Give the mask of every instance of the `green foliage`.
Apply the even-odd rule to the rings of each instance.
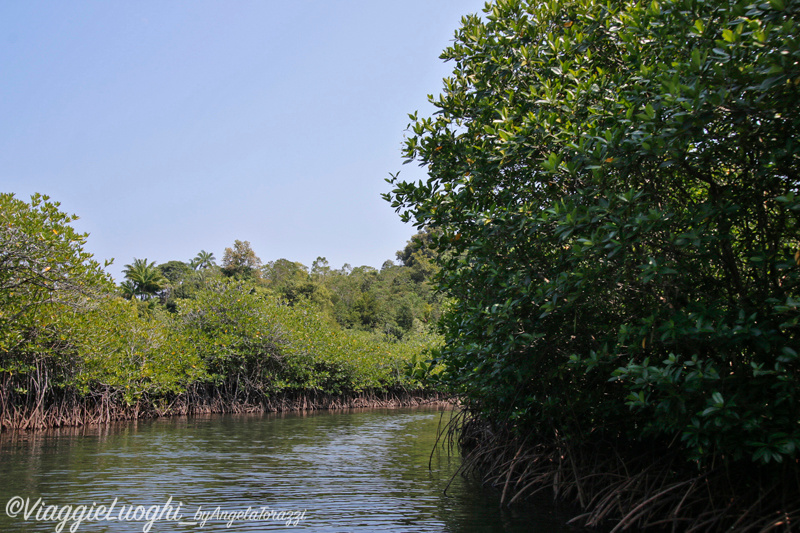
[[[26,414],[72,397],[101,398],[103,402],[126,404],[137,409],[168,403],[184,392],[215,391],[228,401],[255,401],[281,391],[347,393],[422,386],[424,376],[407,376],[404,372],[413,358],[418,358],[435,340],[414,323],[413,310],[404,310],[408,329],[405,342],[370,331],[344,330],[333,318],[332,292],[339,282],[355,286],[361,323],[377,324],[385,296],[369,290],[381,280],[376,270],[365,267],[336,273],[319,257],[311,273],[302,265],[285,260],[270,263],[261,276],[260,262],[247,242],[236,241],[234,248],[226,250],[222,271],[214,265],[213,254],[203,251],[189,264],[175,260],[159,265],[138,258],[124,268],[126,278],[117,292],[102,268],[82,249],[87,236],[76,233],[70,224],[76,217],[64,214],[46,196],[34,195],[29,204],[2,193],[0,205],[0,403]],[[387,280],[396,279],[396,272],[386,272]]]
[[[203,363],[197,356],[185,338],[172,324],[171,318],[162,312],[141,314],[138,309],[136,303],[117,298],[101,298],[90,311],[72,317],[71,322],[80,335],[75,336],[75,350],[79,362],[73,384],[84,393],[99,390],[109,390],[119,394],[128,405],[133,404],[147,396],[154,398],[185,391],[187,386],[205,375]]]
[[[172,260],[157,267],[169,283],[162,285],[160,304],[153,300],[140,303],[140,316],[154,324],[158,322],[184,341],[204,372],[197,380],[228,391],[247,390],[268,394],[284,390],[316,390],[335,393],[379,389],[391,386],[420,386],[426,382],[405,373],[409,359],[421,357],[438,337],[428,332],[438,316],[439,299],[432,291],[426,275],[418,276],[421,267],[386,265],[380,272],[370,267],[331,269],[326,259],[319,256],[310,270],[300,263],[284,259],[272,260],[259,269],[260,261],[247,242],[237,240],[233,249],[227,249],[221,272],[213,266],[213,255],[203,251],[188,264]],[[432,250],[413,250],[430,271]],[[161,313],[162,307],[175,315],[170,320]]]
[[[259,278],[260,274],[261,261],[252,248],[249,241],[241,241],[235,240],[233,248],[226,248],[222,262],[222,272],[227,276],[242,279]],[[199,260],[201,264],[209,264],[199,256],[195,260]]]
[[[83,248],[87,235],[77,233],[69,224],[78,218],[59,211],[59,203],[50,201],[47,196],[34,194],[29,204],[17,199],[11,194],[2,193],[0,197],[0,338],[0,374],[19,377],[33,371],[71,374],[74,357],[69,344],[69,325],[65,320],[71,313],[78,313],[92,306],[92,299],[103,292],[113,290],[110,280],[101,267]]]
[[[433,389],[446,388],[446,384],[441,380],[446,367],[437,359],[443,343],[441,336],[423,332],[414,336],[407,344],[411,345],[410,357],[406,359],[404,371],[406,378],[412,386],[420,388]]]
[[[310,301],[300,300],[289,306],[282,298],[262,289],[232,281],[220,281],[209,285],[190,300],[180,302],[176,324],[205,366],[209,380],[215,383],[269,392],[288,390],[317,390],[330,393],[355,392],[401,385],[405,382],[400,370],[411,355],[408,351],[423,347],[381,341],[366,333],[343,330]]]
[[[255,390],[266,390],[282,388],[274,383],[287,367],[283,358],[284,333],[277,319],[277,305],[239,282],[230,280],[221,280],[210,283],[196,293],[193,299],[180,301],[176,323],[177,327],[193,347],[194,351],[203,361],[208,374],[208,379],[215,383],[221,383],[227,380]]]
[[[197,254],[197,256],[190,261],[189,266],[195,270],[202,270],[210,268],[216,266],[215,258],[213,253],[202,250]]]
[[[436,264],[437,254],[435,250],[435,244],[438,237],[438,232],[428,227],[424,227],[422,231],[412,237],[402,251],[397,251],[396,258],[401,261],[403,265],[412,269],[411,274],[411,278],[417,282],[422,282],[433,277],[437,270]]]
[[[122,287],[123,296],[129,299],[134,297],[138,297],[143,300],[149,299],[164,289],[168,282],[160,269],[156,266],[154,261],[148,263],[147,259],[140,259],[134,258],[133,263],[125,265],[123,272],[127,282]]]
[[[164,278],[173,286],[180,283],[185,279],[190,276],[194,270],[191,265],[181,261],[172,260],[162,264],[158,265],[158,269]]]
[[[321,281],[329,292],[333,308],[333,315],[340,324],[348,328],[375,332],[394,339],[403,340],[427,327],[433,327],[439,316],[441,298],[429,283],[435,269],[427,255],[417,254],[422,259],[412,266],[395,265],[388,260],[380,271],[370,267],[360,267],[329,271]],[[410,247],[418,236],[414,236],[406,249]]]
[[[262,279],[267,287],[291,304],[293,304],[302,299],[312,301],[319,306],[328,310],[332,306],[330,293],[324,284],[325,275],[321,274],[319,269],[327,270],[327,267],[322,267],[318,263],[320,259],[327,264],[323,257],[314,262],[318,270],[311,276],[306,266],[298,262],[293,262],[283,258],[267,263],[262,269]]]
[[[431,119],[413,115],[404,155],[428,168],[429,180],[412,183],[392,176],[393,191],[385,196],[405,219],[436,231],[432,244],[441,267],[437,280],[454,301],[443,319],[445,381],[492,420],[573,438],[625,437],[683,440],[688,457],[704,461],[748,457],[761,463],[795,457],[800,446],[798,391],[800,376],[798,328],[800,296],[800,160],[798,99],[800,80],[799,2],[602,2],[598,0],[558,2],[499,1],[487,7],[485,18],[467,16],[442,58],[455,64]]]

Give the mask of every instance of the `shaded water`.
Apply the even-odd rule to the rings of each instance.
[[[442,414],[437,410],[414,409],[200,417],[163,419],[97,428],[0,437],[0,532],[52,532],[63,522],[63,531],[112,532],[276,531],[289,530],[324,532],[566,532],[565,517],[548,506],[501,509],[497,493],[457,476],[445,495],[443,491],[461,459],[442,450],[434,452],[430,470],[427,466]],[[26,498],[30,515],[26,522],[23,517]]]

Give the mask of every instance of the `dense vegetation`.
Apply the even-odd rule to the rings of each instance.
[[[406,220],[437,231],[433,246],[442,267],[437,282],[454,301],[443,318],[445,381],[465,398],[483,446],[501,433],[517,443],[505,460],[494,456],[488,462],[506,469],[495,478],[508,484],[521,452],[520,442],[550,443],[551,457],[539,448],[516,490],[530,491],[549,484],[590,508],[586,523],[617,514],[621,526],[656,524],[685,528],[777,527],[800,517],[796,486],[800,448],[800,126],[800,1],[788,0],[541,1],[499,0],[487,6],[485,17],[467,16],[442,58],[455,64],[442,96],[431,100],[439,111],[430,118],[413,115],[404,154],[429,169],[427,182],[406,182],[394,175],[387,198]],[[626,460],[605,478],[616,456]]]
[[[202,251],[190,262],[170,261],[160,265],[138,258],[124,268],[125,279],[118,287],[83,248],[88,236],[77,234],[69,224],[76,218],[65,214],[45,196],[36,195],[27,203],[7,193],[0,198],[0,427],[41,427],[158,413],[276,408],[302,400],[304,405],[339,405],[351,399],[419,390],[430,372],[423,353],[438,342],[430,327],[441,305],[427,283],[429,272],[411,264],[419,237],[411,240],[403,266],[387,261],[380,271],[367,267],[330,269],[324,259],[318,259],[310,271],[301,264],[282,259],[263,266],[247,241],[237,241],[226,252],[219,268],[212,253]]]

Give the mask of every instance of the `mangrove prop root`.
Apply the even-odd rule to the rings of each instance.
[[[0,390],[0,431],[16,431],[102,424],[118,421],[169,416],[220,413],[245,413],[328,410],[355,408],[395,408],[428,405],[452,405],[456,403],[452,396],[430,391],[412,391],[404,390],[372,391],[332,394],[315,391],[299,391],[269,394],[265,392],[213,386],[192,386],[184,393],[156,398],[142,396],[133,404],[126,403],[120,392],[110,389],[95,390],[87,394],[80,394],[74,391],[52,391],[46,395],[40,395],[32,401],[28,398],[16,398],[6,390]]]
[[[441,442],[456,442],[462,451],[462,463],[456,475],[475,477],[500,491],[502,504],[510,505],[548,491],[558,500],[574,505],[582,511],[569,521],[572,525],[613,531],[752,532],[800,531],[800,483],[797,464],[785,465],[786,475],[776,475],[777,470],[740,462],[733,471],[727,467],[712,466],[702,469],[682,457],[674,445],[650,446],[603,442],[579,447],[555,438],[521,436],[483,421],[465,408],[453,415],[442,429]]]

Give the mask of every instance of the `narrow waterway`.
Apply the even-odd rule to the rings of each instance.
[[[439,448],[430,458],[442,412],[432,409],[411,409],[198,417],[134,422],[99,428],[69,429],[43,433],[0,436],[0,532],[82,531],[86,532],[303,531],[326,532],[567,532],[566,517],[547,505],[503,509],[495,492],[457,476],[445,494],[444,490],[461,459]]]

